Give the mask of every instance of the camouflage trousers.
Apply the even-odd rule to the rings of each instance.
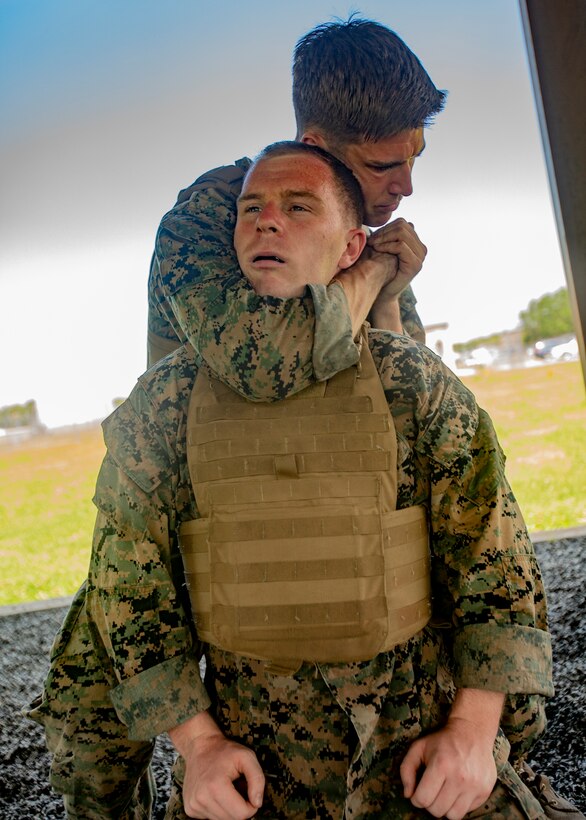
[[[387,818],[430,818],[427,812],[415,809],[403,796],[398,767],[411,741],[441,724],[449,707],[449,687],[442,683],[437,640],[432,631],[425,630],[396,651],[379,656],[379,661],[342,666],[305,664],[293,675],[273,675],[262,663],[241,658],[210,648],[205,681],[213,697],[215,717],[226,734],[254,749],[267,777],[264,804],[256,817],[289,820]],[[154,793],[149,767],[155,741],[130,741],[109,699],[110,683],[100,663],[80,601],[76,613],[74,605],[57,638],[43,695],[34,701],[26,714],[44,726],[51,759],[51,785],[63,796],[69,820],[143,820],[150,817]],[[541,808],[509,763],[509,742],[500,734],[494,749],[499,779],[489,801],[467,817],[512,820],[543,818]],[[172,790],[165,816],[167,820],[185,820],[182,798],[183,760],[178,758],[173,769]]]
[[[118,818],[122,820],[145,820],[150,817],[154,793],[154,786],[149,766],[154,748],[154,741],[131,741],[112,706],[109,695],[111,685],[95,652],[85,611],[85,591],[83,586],[77,594],[54,642],[51,654],[51,664],[42,695],[36,698],[25,712],[28,717],[44,726],[47,746],[51,755],[50,782],[55,791],[63,795],[68,818],[72,820],[93,820],[97,818]]]

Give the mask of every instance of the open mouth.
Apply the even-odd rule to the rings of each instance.
[[[258,255],[253,258],[253,263],[261,261],[271,261],[279,263],[284,265],[284,260],[276,255],[266,254],[261,254],[263,255]]]

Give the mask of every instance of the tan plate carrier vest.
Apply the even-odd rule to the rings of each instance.
[[[397,449],[394,425],[366,339],[362,345],[360,364],[277,403],[253,403],[243,398],[201,368],[192,392],[188,414],[188,462],[200,518],[184,523],[179,536],[185,571],[199,638],[231,652],[290,666],[290,661],[345,662],[369,659],[411,637],[429,621],[431,607],[428,534],[424,507],[396,510]]]

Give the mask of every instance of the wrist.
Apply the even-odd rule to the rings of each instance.
[[[370,283],[380,291],[394,280],[396,277],[398,266],[396,257],[386,254],[367,253],[365,248],[365,251],[350,270],[354,272],[357,276]]]
[[[482,733],[491,735],[493,741],[498,731],[505,697],[504,693],[487,690],[471,689],[459,689],[448,717],[448,724],[460,721],[464,721],[475,726]]]
[[[176,750],[181,756],[185,757],[188,748],[195,741],[204,737],[223,736],[222,732],[211,715],[206,711],[202,711],[186,721],[168,730],[168,735]]]

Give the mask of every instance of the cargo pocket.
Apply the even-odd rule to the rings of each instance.
[[[28,707],[22,710],[24,716],[42,725],[50,722],[52,711],[50,703],[52,697],[52,693],[57,691],[63,678],[58,660],[67,650],[81,612],[84,607],[85,601],[86,582],[84,582],[75,595],[63,622],[56,635],[49,654],[50,668],[44,684],[43,693],[37,696]]]

